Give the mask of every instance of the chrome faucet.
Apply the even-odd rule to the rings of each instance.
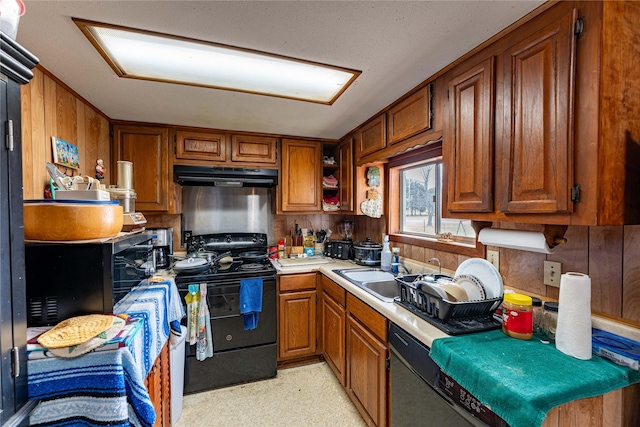
[[[405,274],[411,274],[411,269],[410,269],[403,264],[404,263],[400,263],[398,264],[399,268],[405,269],[403,270],[407,273]]]
[[[438,268],[438,274],[441,274],[441,263],[439,259],[435,257],[434,257],[430,259],[429,258],[428,263],[432,263],[432,261],[433,261],[437,262]]]

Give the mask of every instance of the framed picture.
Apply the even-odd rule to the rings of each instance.
[[[51,136],[52,142],[53,161],[55,164],[74,169],[78,169],[80,166],[80,162],[78,150],[78,147],[61,139]]]

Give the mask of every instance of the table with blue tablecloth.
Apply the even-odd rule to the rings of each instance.
[[[160,282],[144,281],[113,307],[115,313],[144,319],[143,326],[128,346],[114,350],[94,351],[75,358],[49,358],[28,361],[29,399],[41,401],[30,416],[30,425],[75,425],[148,426],[153,425],[156,415],[143,381],[163,347],[179,330],[179,322],[184,314],[175,283],[171,278]]]

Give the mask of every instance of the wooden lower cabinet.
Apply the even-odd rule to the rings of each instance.
[[[317,310],[316,273],[310,273],[279,276],[278,313],[278,361],[288,361],[317,355]]]
[[[145,380],[145,386],[149,393],[150,398],[156,413],[155,427],[169,427],[171,423],[170,405],[171,401],[170,374],[169,359],[170,359],[169,350],[169,343],[167,342],[164,346],[160,354],[155,361]]]
[[[320,339],[323,357],[343,386],[346,386],[346,351],[345,353],[346,341],[345,337],[346,317],[345,301],[346,295],[345,290],[324,276],[321,279],[322,292],[321,296],[320,321]]]
[[[387,426],[387,372],[386,363],[388,352],[388,346],[374,335],[352,315],[347,315],[347,376],[346,388],[349,396],[369,426]]]

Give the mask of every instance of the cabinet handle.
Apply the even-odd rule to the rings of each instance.
[[[20,367],[19,348],[14,346],[11,350],[11,360],[12,376],[15,377],[19,377],[20,375]]]

